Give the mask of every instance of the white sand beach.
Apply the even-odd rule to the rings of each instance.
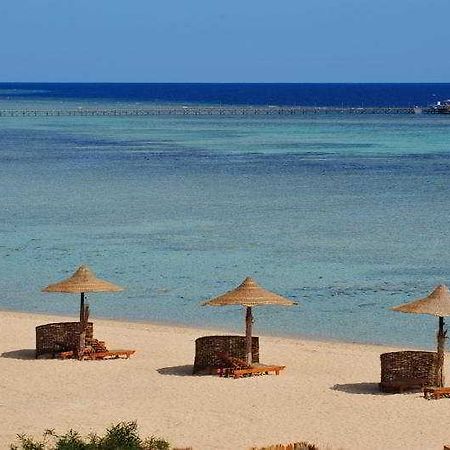
[[[249,446],[306,440],[335,449],[442,450],[444,443],[450,443],[450,399],[427,401],[419,394],[379,394],[377,387],[380,375],[379,353],[391,350],[385,347],[343,343],[319,342],[260,336],[260,356],[262,362],[286,364],[287,368],[280,376],[272,375],[238,379],[191,375],[196,337],[215,333],[207,330],[139,323],[128,323],[93,319],[95,337],[106,341],[110,348],[132,348],[138,350],[130,360],[89,361],[34,359],[35,326],[67,319],[59,317],[9,312],[0,312],[0,449],[7,449],[17,433],[26,433],[38,436],[48,427],[62,433],[72,427],[86,434],[92,431],[101,432],[110,424],[123,420],[137,420],[142,435],[159,435],[178,446],[192,446],[194,450],[246,450]]]

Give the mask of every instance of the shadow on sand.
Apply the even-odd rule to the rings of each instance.
[[[386,393],[380,392],[378,383],[351,383],[349,384],[337,384],[330,388],[330,389],[351,394],[356,394],[377,395],[386,395]]]
[[[23,360],[32,360],[36,359],[35,357],[36,353],[35,349],[19,349],[21,350],[16,350],[5,352],[3,352],[0,356],[3,358],[7,358]]]
[[[157,372],[163,375],[180,376],[194,376],[205,375],[200,373],[198,374],[193,375],[193,365],[183,365],[181,366],[176,366],[168,367],[157,369]]]

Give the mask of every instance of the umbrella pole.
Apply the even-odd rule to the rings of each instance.
[[[80,322],[83,322],[84,315],[85,303],[85,293],[83,292],[81,292],[80,313]]]
[[[446,333],[444,329],[444,317],[439,317],[439,330],[437,336],[438,347],[437,345],[438,364],[437,375],[439,387],[443,387],[445,383],[444,376],[444,353]]]
[[[85,298],[85,293],[81,291],[80,310],[80,323],[79,338],[76,355],[80,361],[83,357],[85,346],[86,327],[87,325],[86,315]]]
[[[248,365],[252,365],[252,321],[253,323],[252,308],[247,306],[246,311],[246,361]]]

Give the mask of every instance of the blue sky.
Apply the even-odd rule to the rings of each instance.
[[[449,30],[450,0],[282,0],[276,1],[230,0],[0,0],[0,81],[60,81],[189,82],[450,82]]]

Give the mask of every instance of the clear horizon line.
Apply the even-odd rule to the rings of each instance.
[[[292,82],[278,81],[266,81],[262,82],[256,81],[228,81],[224,82],[218,81],[6,81],[0,80],[0,84],[134,84],[138,85],[149,84],[170,84],[174,85],[179,84],[207,84],[211,85],[215,84],[226,85],[271,85],[278,84],[295,85],[299,84],[314,85],[325,85],[329,84],[340,85],[347,85],[351,84],[356,85],[365,85],[402,84],[418,85],[421,84],[435,84],[450,85],[450,82],[438,81],[363,81],[350,81],[346,82],[340,81],[315,82],[307,81]]]

